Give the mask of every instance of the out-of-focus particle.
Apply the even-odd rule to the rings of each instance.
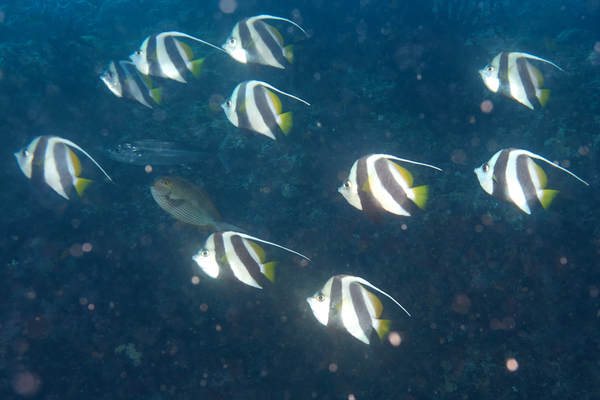
[[[471,301],[467,295],[463,293],[457,293],[452,301],[452,309],[456,312],[462,314],[467,314],[472,304]]]
[[[506,361],[506,365],[507,369],[511,372],[515,372],[518,368],[519,367],[518,362],[513,358],[511,358]]]
[[[480,104],[480,108],[483,113],[490,113],[493,109],[493,103],[489,100],[485,100]]]

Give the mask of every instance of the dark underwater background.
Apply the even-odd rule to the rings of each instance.
[[[0,107],[1,163],[0,398],[49,399],[594,399],[600,397],[600,201],[598,153],[600,146],[600,1],[402,0],[267,1],[13,0],[0,4]],[[98,78],[112,60],[126,60],[152,32],[181,31],[221,46],[237,21],[261,13],[292,19],[308,31],[309,39],[277,22],[286,43],[295,43],[295,67],[284,70],[240,64],[225,54],[190,42],[198,57],[207,55],[200,79],[189,78],[187,84],[155,79],[163,88],[163,103],[151,109],[115,97]],[[180,224],[155,204],[148,188],[160,176],[172,174],[186,178],[205,190],[225,220],[257,236],[310,256],[314,263],[306,266],[285,252],[272,252],[278,263],[275,285],[259,290],[238,283],[209,279],[191,260],[210,233]],[[428,207],[408,218],[390,216],[377,225],[347,203],[337,191],[355,160],[368,153],[384,153],[439,166],[443,172],[408,166],[419,184],[431,184]],[[335,274],[359,275],[393,296],[411,312],[412,318],[384,299],[384,313],[402,339],[400,347],[374,338],[368,347],[349,335],[331,333],[315,319],[305,300]],[[529,215],[483,191],[473,171],[501,148],[524,148],[561,164],[591,184],[588,188],[564,174],[549,174],[550,185],[562,191],[548,211],[538,210]],[[90,168],[97,181],[78,201],[38,194],[11,155],[40,135],[56,135],[73,141],[91,153],[116,182],[113,186]],[[247,138],[229,123],[219,106],[239,82],[259,79],[311,102],[311,107],[283,99],[284,107],[294,112],[294,128],[289,136]],[[500,51],[523,51],[557,63],[564,72],[540,64],[552,96],[546,108],[534,111],[486,89],[478,73]],[[150,174],[142,167],[107,160],[97,148],[126,140],[153,139],[184,142],[198,149],[215,150],[230,131],[235,133],[226,150],[232,171],[225,171],[216,157],[188,166],[155,166]],[[516,359],[519,369],[510,373],[505,362]],[[480,105],[489,99],[493,112],[483,113]]]

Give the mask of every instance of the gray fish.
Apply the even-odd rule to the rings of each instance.
[[[181,165],[198,162],[203,159],[217,155],[225,168],[229,171],[228,163],[223,151],[229,136],[227,136],[216,152],[206,151],[195,151],[191,150],[184,144],[173,142],[166,142],[148,139],[136,141],[126,142],[110,146],[104,146],[101,149],[107,157],[115,161],[137,165]]]

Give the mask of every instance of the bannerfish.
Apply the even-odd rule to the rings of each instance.
[[[206,158],[213,157],[216,153],[226,170],[230,171],[224,149],[230,136],[227,135],[217,150],[212,152],[191,150],[188,146],[182,143],[172,142],[167,142],[151,139],[125,142],[117,144],[100,147],[100,150],[109,158],[115,161],[137,165],[186,165],[192,163],[196,163]]]
[[[108,68],[100,77],[100,78],[111,91],[114,94],[119,97],[138,102],[152,110],[151,101],[161,104],[161,88],[152,88],[153,84],[150,78],[146,75],[142,75],[137,69],[134,64],[128,61],[120,61],[116,63],[112,60]]]
[[[502,52],[495,57],[484,69],[478,70],[485,84],[492,92],[502,94],[517,101],[531,109],[538,104],[545,107],[551,91],[547,89],[540,89],[543,85],[543,77],[539,70],[534,67],[529,63],[528,59],[540,61],[550,64],[562,71],[562,69],[555,64],[547,60],[526,53],[512,52]]]
[[[292,112],[282,113],[282,106],[280,100],[274,91],[299,101],[309,106],[311,105],[300,98],[284,92],[264,82],[252,80],[240,83],[234,90],[231,96],[221,106],[230,122],[243,131],[251,131],[259,133],[276,141],[275,132],[280,129],[284,134],[288,135],[292,128]]]
[[[404,307],[389,295],[360,277],[345,275],[336,275],[329,279],[324,286],[311,297],[306,298],[316,319],[322,324],[330,328],[346,331],[356,338],[366,344],[370,344],[370,337],[374,329],[382,340],[389,331],[391,321],[378,319],[383,309],[381,302],[374,294],[366,290],[364,286],[372,288],[388,297],[410,316]]]
[[[186,44],[176,39],[178,37],[190,39],[210,46],[222,51],[222,49],[216,46],[195,37],[179,32],[172,31],[152,35],[145,39],[140,48],[130,55],[130,58],[140,72],[145,75],[149,75],[172,79],[182,83],[186,83],[184,76],[188,69],[197,79],[201,71],[204,58],[192,61],[194,54],[190,47]]]
[[[208,229],[216,231],[223,230],[233,230],[240,231],[241,229],[225,222],[223,222],[221,216],[205,193],[192,183],[182,178],[175,176],[165,176],[156,180],[150,188],[153,198],[163,210],[179,221],[191,225],[196,226],[201,229]]]
[[[28,145],[14,154],[21,170],[38,187],[45,185],[50,187],[61,196],[69,201],[73,186],[81,197],[83,192],[92,182],[88,179],[80,178],[81,166],[79,158],[69,147],[76,149],[86,155],[102,172],[112,182],[110,177],[91,156],[80,147],[69,140],[54,136],[39,136]]]
[[[586,185],[588,184],[576,175],[562,167],[553,163],[545,158],[525,150],[511,148],[498,151],[490,160],[474,170],[482,188],[489,194],[515,204],[525,213],[530,214],[531,208],[539,202],[546,210],[560,191],[545,189],[547,184],[547,177],[542,168],[532,160],[539,159],[571,175]]]
[[[402,216],[411,216],[412,203],[423,209],[428,198],[428,185],[413,187],[413,178],[409,171],[389,160],[395,160],[428,167],[441,171],[441,169],[431,165],[408,160],[385,154],[371,154],[360,158],[353,164],[349,176],[338,190],[351,205],[358,209],[364,211],[372,220],[381,220],[379,212],[383,211]]]
[[[283,46],[283,39],[278,30],[262,21],[263,19],[278,20],[287,22],[295,26],[308,36],[304,30],[294,22],[284,18],[268,15],[260,15],[248,18],[240,21],[235,25],[230,35],[222,47],[232,58],[242,63],[249,63],[260,64],[282,69],[285,69],[285,64],[293,64],[293,45]]]
[[[311,261],[308,257],[282,246],[243,233],[223,231],[214,233],[210,235],[201,249],[192,258],[205,273],[214,279],[218,278],[238,280],[247,285],[257,288],[262,289],[262,274],[272,282],[274,281],[274,269],[276,262],[265,263],[265,252],[255,241],[280,248]]]

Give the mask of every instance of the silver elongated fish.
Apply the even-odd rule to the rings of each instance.
[[[323,287],[307,300],[315,317],[321,324],[331,328],[346,331],[359,340],[366,344],[370,344],[370,337],[374,329],[382,340],[388,332],[391,321],[378,319],[382,312],[383,306],[377,297],[364,288],[369,287],[383,294],[389,298],[410,316],[404,307],[389,295],[362,278],[348,275],[335,275],[327,281]]]
[[[222,47],[232,58],[242,63],[249,63],[260,64],[282,69],[288,64],[293,64],[293,46],[291,45],[284,47],[282,35],[273,27],[263,22],[262,20],[278,20],[287,22],[299,28],[306,36],[306,32],[298,25],[292,21],[284,18],[268,15],[258,15],[239,21],[234,27],[230,35]]]
[[[76,144],[66,139],[54,136],[39,136],[28,145],[14,154],[21,170],[38,187],[46,185],[69,201],[73,186],[80,197],[92,181],[88,179],[80,178],[81,164],[77,156],[70,148],[74,148],[85,155],[101,170],[108,179],[112,182],[111,178],[89,154]]]
[[[126,61],[120,61],[116,63],[112,60],[108,68],[100,77],[107,87],[118,97],[124,98],[129,100],[136,101],[149,108],[152,109],[151,102],[161,103],[161,88],[152,88],[153,84],[149,77],[141,74],[137,69],[133,63]]]
[[[190,71],[198,79],[202,68],[203,59],[193,60],[194,54],[190,47],[175,38],[185,38],[205,44],[224,52],[224,50],[216,46],[195,37],[179,32],[171,31],[152,35],[145,39],[140,48],[130,55],[130,58],[142,74],[156,76],[175,80],[179,82],[186,83],[185,77],[186,71]]]
[[[544,83],[543,77],[539,70],[538,70],[529,63],[528,59],[535,60],[547,63],[557,68],[562,71],[562,69],[555,64],[549,61],[536,56],[525,53],[513,52],[502,52],[495,57],[492,62],[479,72],[486,86],[494,93],[499,93],[515,100],[533,110],[537,104],[545,107],[551,92],[547,89],[541,89]]]
[[[384,154],[371,154],[360,158],[353,165],[347,179],[338,190],[351,205],[360,210],[364,211],[367,216],[374,220],[382,219],[379,212],[383,211],[402,216],[411,216],[412,202],[420,208],[424,208],[428,197],[428,185],[413,187],[413,178],[409,171],[390,160],[394,160],[428,167],[442,171],[437,167]]]
[[[282,91],[264,82],[252,80],[240,83],[234,90],[231,96],[221,106],[230,122],[243,131],[251,131],[259,133],[276,141],[275,133],[280,130],[287,135],[291,131],[293,123],[292,118],[292,112],[282,113],[282,107],[281,102],[274,91],[304,103],[309,106],[311,105],[304,100]]]
[[[299,253],[274,243],[263,240],[243,233],[227,231],[221,231],[210,235],[201,249],[192,258],[203,271],[210,277],[237,280],[247,285],[257,288],[262,289],[262,276],[266,276],[273,283],[275,262],[266,263],[264,250],[256,242],[262,243],[277,247],[302,257],[310,262],[309,258]]]
[[[589,187],[588,183],[584,181],[573,173],[541,156],[525,150],[511,148],[498,151],[490,160],[474,170],[483,189],[489,194],[513,203],[526,213],[531,215],[531,209],[539,202],[546,210],[560,191],[545,189],[547,185],[547,177],[542,168],[533,161],[533,159],[541,160],[569,174]]]
[[[188,147],[181,143],[161,141],[150,139],[126,142],[114,145],[101,147],[101,149],[106,156],[115,161],[137,165],[183,165],[200,162],[204,159],[217,155],[225,168],[229,171],[228,161],[224,153],[224,149],[230,136],[228,134],[216,152],[204,151],[192,151]]]

